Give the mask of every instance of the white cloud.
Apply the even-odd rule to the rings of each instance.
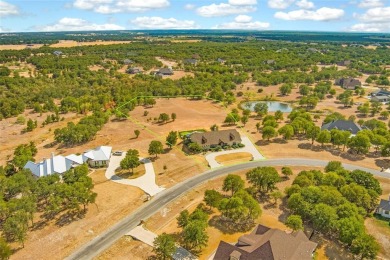
[[[356,24],[350,27],[349,30],[349,31],[362,32],[383,32],[390,31],[390,23],[359,23],[361,24]]]
[[[168,0],[75,0],[73,4],[74,7],[79,9],[88,10],[94,11],[94,12],[106,14],[124,12],[140,12],[168,7],[170,4]]]
[[[51,25],[48,25],[34,28],[40,31],[84,31],[107,30],[121,30],[125,29],[124,27],[114,24],[109,23],[105,24],[97,24],[89,22],[83,19],[77,18],[71,18],[65,17],[61,19],[56,23]]]
[[[199,7],[196,11],[197,13],[198,14],[204,17],[210,17],[225,16],[243,13],[247,13],[256,11],[256,7],[254,6],[234,6],[230,4],[220,3],[222,4],[213,4],[206,6]]]
[[[363,8],[367,8],[380,7],[384,5],[383,1],[381,0],[362,0],[358,5],[358,7]]]
[[[327,21],[340,19],[345,14],[344,10],[325,7],[319,9],[314,11],[304,10],[299,10],[287,12],[279,12],[275,13],[274,17],[279,19],[286,20],[302,20],[323,21]]]
[[[295,2],[295,0],[268,0],[268,5],[270,8],[277,9],[285,9],[287,8]]]
[[[252,21],[252,17],[247,15],[237,15],[239,16],[235,17],[235,22],[240,23],[247,23]]]
[[[227,2],[231,5],[235,5],[237,6],[242,5],[246,6],[244,5],[257,5],[257,0],[230,0]]]
[[[197,7],[193,4],[186,4],[185,7],[185,9],[190,10],[192,10],[196,8]]]
[[[299,8],[304,9],[314,9],[315,7],[314,3],[307,0],[300,0],[296,2],[296,4]]]
[[[215,26],[213,29],[241,29],[260,30],[267,29],[270,27],[270,23],[257,21],[252,22],[252,17],[250,16],[244,15],[240,15],[236,17],[235,18],[233,22],[223,23]]]
[[[174,18],[151,17],[137,17],[137,18],[131,21],[137,28],[144,29],[191,29],[198,28],[194,21],[186,20],[178,20]]]
[[[390,22],[390,7],[379,7],[375,8],[372,8],[367,10],[366,13],[365,13],[361,15],[355,15],[358,19],[364,22],[369,22],[367,23],[376,22]]]
[[[0,17],[10,16],[19,15],[20,13],[17,7],[16,6],[6,2],[2,1],[0,1]]]
[[[374,32],[386,32],[390,31],[390,7],[375,7],[377,8],[372,8],[367,10],[364,14],[358,15],[360,14],[354,14],[354,17],[358,19],[361,23],[356,24],[350,27],[349,30],[351,31]]]

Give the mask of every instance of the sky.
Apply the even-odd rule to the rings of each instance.
[[[390,32],[390,0],[256,0],[48,0],[44,1],[34,0],[0,0],[0,32],[64,31],[109,30],[186,29],[233,29],[256,30],[287,30],[310,31],[367,32]]]

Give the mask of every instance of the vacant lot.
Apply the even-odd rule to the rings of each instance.
[[[34,49],[39,48],[43,46],[43,44],[34,44],[31,46],[26,47],[28,46],[25,44],[22,44],[18,45],[0,45],[0,50],[22,50],[27,48],[32,48]]]

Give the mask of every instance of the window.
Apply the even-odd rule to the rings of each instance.
[[[385,209],[384,214],[389,215],[389,211],[386,210]]]

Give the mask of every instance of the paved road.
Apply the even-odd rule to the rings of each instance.
[[[284,158],[282,159],[275,159],[256,161],[210,170],[189,179],[159,193],[151,200],[98,236],[80,248],[67,258],[65,258],[71,260],[91,259],[99,254],[109,247],[116,241],[139,224],[140,220],[145,220],[160,210],[172,201],[184,194],[189,190],[206,181],[211,179],[241,170],[245,170],[261,166],[314,166],[325,167],[328,161],[309,159]],[[360,169],[381,177],[390,178],[390,174],[371,169],[349,164],[342,164],[346,169],[351,170]]]

